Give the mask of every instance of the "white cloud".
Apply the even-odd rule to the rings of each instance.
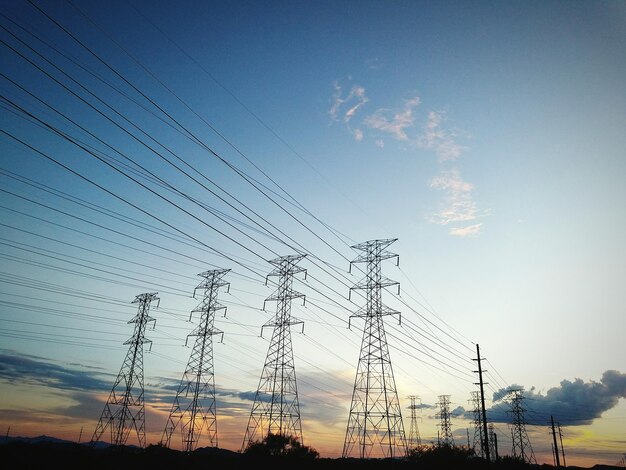
[[[420,97],[416,97],[406,100],[402,111],[394,113],[392,119],[386,116],[389,110],[384,109],[380,109],[365,119],[365,124],[374,129],[392,134],[398,140],[405,141],[409,139],[404,129],[411,128],[414,124],[414,116],[413,112],[414,108],[420,104]]]
[[[462,237],[466,237],[473,236],[477,235],[480,231],[482,227],[483,223],[478,223],[470,226],[457,228],[453,227],[449,230],[450,235]]]
[[[343,102],[343,99],[341,99],[341,88],[338,82],[334,82],[333,87],[334,90],[333,95],[333,99],[331,107],[329,111],[330,116],[333,120],[337,120],[337,116],[338,114],[339,108]]]
[[[375,141],[375,145],[380,148],[384,148],[385,144],[383,140],[382,139],[378,139]]]
[[[369,99],[365,94],[365,88],[359,85],[354,84],[346,97],[342,97],[342,89],[338,82],[334,82],[333,89],[332,103],[329,110],[329,114],[333,120],[337,121],[341,119],[343,122],[348,123],[355,115],[360,107],[369,101]]]
[[[472,195],[474,185],[463,180],[459,173],[458,169],[454,169],[442,171],[439,176],[432,179],[429,184],[431,188],[438,189],[446,191],[446,196],[442,207],[432,218],[431,222],[443,225],[447,225],[451,223],[471,221],[477,218],[477,207]]]
[[[425,128],[424,134],[418,138],[417,142],[419,147],[435,150],[440,162],[457,160],[466,148],[456,142],[456,133],[443,130],[442,123],[444,120],[444,114],[432,111],[428,115],[427,121]]]
[[[362,141],[364,136],[362,131],[360,129],[356,129],[355,128],[354,133],[355,140],[359,142]]]

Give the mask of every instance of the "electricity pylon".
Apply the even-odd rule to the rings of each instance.
[[[92,445],[99,440],[106,429],[110,427],[111,445],[125,445],[132,429],[136,430],[139,447],[144,448],[146,444],[145,439],[145,413],[144,390],[143,345],[152,341],[145,338],[145,333],[148,322],[155,324],[156,320],[148,315],[152,301],[158,301],[157,293],[145,293],[136,296],[133,302],[139,304],[137,314],[128,323],[135,323],[134,335],[123,344],[130,345],[122,366],[113,386],[91,440]]]
[[[408,407],[411,411],[411,415],[410,430],[409,435],[407,441],[407,445],[409,449],[413,449],[421,446],[421,439],[418,426],[416,409],[417,407],[416,400],[420,398],[414,395],[410,395],[409,398],[412,404]]]
[[[373,457],[380,452],[380,456],[387,458],[405,457],[407,451],[404,428],[384,326],[383,316],[401,314],[385,306],[382,301],[382,290],[386,287],[397,285],[399,290],[399,283],[383,277],[381,273],[381,261],[395,257],[399,260],[398,255],[384,250],[397,239],[368,241],[351,247],[363,251],[352,263],[366,263],[366,274],[364,279],[349,290],[362,289],[366,291],[366,305],[349,318],[357,317],[365,319],[362,341],[342,455],[344,458],[352,456],[354,451],[361,459]]]
[[[229,286],[229,283],[221,280],[230,269],[215,269],[198,274],[204,279],[194,290],[194,298],[197,290],[204,290],[202,302],[190,313],[190,322],[194,313],[200,313],[200,323],[187,337],[186,346],[190,336],[196,337],[190,357],[176,394],[161,441],[165,446],[170,447],[171,439],[176,428],[180,426],[182,442],[182,450],[186,452],[192,452],[196,447],[204,431],[211,447],[218,447],[215,388],[213,354],[213,335],[223,335],[222,331],[214,327],[215,315],[217,311],[224,310],[224,317],[226,313],[226,307],[217,302],[217,295],[220,287]]]
[[[476,455],[480,457],[484,457],[483,447],[484,439],[483,435],[482,412],[480,391],[472,391],[471,396],[470,403],[472,407],[474,430],[473,448]]]
[[[521,459],[527,463],[532,464],[537,464],[535,457],[526,429],[526,424],[524,415],[526,411],[522,404],[524,398],[522,389],[511,390],[509,397],[511,409],[510,411],[512,418],[511,426],[512,436],[512,448],[513,456]]]
[[[438,425],[440,428],[440,445],[448,447],[454,446],[454,441],[452,433],[451,415],[449,407],[450,407],[450,395],[440,395],[438,403],[440,410],[437,416],[440,418],[440,424]]]
[[[499,461],[498,451],[497,438],[497,434],[495,433],[494,424],[489,422],[488,427],[489,444],[491,460],[495,462]]]
[[[262,371],[241,449],[242,452],[251,444],[272,434],[298,439],[303,444],[300,414],[290,326],[304,323],[291,316],[291,300],[297,298],[305,298],[304,294],[293,290],[293,276],[304,271],[306,278],[306,270],[295,265],[307,255],[288,255],[270,261],[276,268],[267,276],[279,276],[277,290],[266,301],[277,301],[275,318],[261,327],[261,335],[265,327],[272,327],[273,331],[265,363]]]

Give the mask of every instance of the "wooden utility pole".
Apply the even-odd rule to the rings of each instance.
[[[557,444],[555,427],[554,422],[553,416],[551,414],[551,424],[552,432],[554,447],[554,451],[556,459],[556,466],[559,467],[561,466],[560,463],[559,449]]]
[[[483,443],[483,450],[486,460],[490,463],[490,453],[488,437],[485,405],[484,390],[484,384],[482,374],[481,360],[482,360],[480,355],[479,344],[476,344],[477,358],[472,360],[477,361],[478,367],[478,371],[474,371],[479,374],[479,383],[475,385],[480,385],[481,402],[482,414],[482,421],[484,441]]]

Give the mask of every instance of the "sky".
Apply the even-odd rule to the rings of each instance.
[[[476,343],[484,359],[488,420],[494,423],[502,456],[512,453],[506,390],[524,388],[528,435],[538,462],[553,463],[547,424],[551,414],[562,426],[567,465],[616,464],[626,449],[626,365],[623,335],[626,325],[622,294],[626,276],[626,184],[626,3],[617,1],[433,2],[412,1],[254,2],[34,1],[3,0],[1,17],[0,248],[0,430],[12,436],[46,435],[81,441],[90,439],[128,347],[137,294],[159,292],[144,362],[147,442],[158,443],[191,349],[184,342],[196,324],[198,274],[211,269],[230,269],[218,298],[228,313],[214,321],[225,337],[213,346],[219,446],[239,451],[270,340],[259,329],[274,316],[275,302],[263,303],[274,291],[269,260],[285,255],[307,254],[293,288],[306,295],[306,304],[294,299],[292,315],[306,324],[292,329],[304,443],[329,458],[341,455],[364,323],[347,319],[365,304],[362,295],[348,292],[364,275],[349,264],[359,253],[350,246],[373,239],[398,239],[388,248],[400,258],[382,262],[383,275],[401,284],[383,292],[383,301],[403,317],[385,317],[385,328],[407,434],[410,427],[409,395],[420,396],[419,427],[423,442],[437,441],[439,396],[450,395],[454,441],[464,445],[472,428],[470,393],[476,390]]]

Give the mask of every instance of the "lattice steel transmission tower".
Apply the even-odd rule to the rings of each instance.
[[[407,397],[409,398],[412,404],[408,407],[411,411],[411,415],[410,430],[407,442],[408,449],[413,449],[421,446],[421,439],[418,426],[416,409],[417,407],[416,400],[420,398],[414,395],[411,395]]]
[[[363,251],[350,265],[354,263],[366,263],[366,277],[349,290],[362,289],[366,291],[366,305],[349,318],[357,317],[365,319],[361,348],[353,392],[345,440],[342,454],[343,458],[350,457],[355,452],[361,458],[374,457],[380,449],[381,457],[390,458],[405,457],[407,449],[403,423],[384,326],[383,317],[387,315],[400,315],[400,313],[385,306],[382,301],[382,289],[400,284],[382,276],[381,269],[381,261],[395,257],[399,259],[397,254],[386,251],[387,247],[398,239],[370,240],[351,247]]]
[[[473,447],[475,454],[480,457],[484,457],[483,445],[484,445],[481,401],[480,391],[471,391],[471,398],[469,402],[472,407],[473,421],[474,430]]]
[[[272,327],[273,331],[265,363],[261,375],[241,449],[243,451],[252,443],[265,438],[271,433],[296,438],[303,444],[300,413],[290,327],[304,322],[291,316],[291,303],[294,298],[305,298],[304,294],[298,292],[293,289],[293,276],[304,271],[306,279],[306,269],[295,265],[307,255],[288,255],[270,261],[276,268],[266,276],[278,276],[278,286],[275,292],[263,302],[272,301],[277,301],[275,318],[261,327],[261,335],[265,327]]]
[[[454,446],[454,441],[452,433],[452,429],[450,409],[450,395],[440,395],[438,404],[439,406],[439,411],[438,416],[441,420],[439,425],[440,429],[439,445],[449,447]]]
[[[144,369],[143,364],[143,345],[152,342],[144,337],[148,322],[155,324],[156,320],[149,316],[151,302],[159,300],[156,293],[146,293],[138,295],[132,303],[139,303],[138,312],[128,323],[135,323],[134,335],[123,344],[130,346],[113,386],[91,440],[92,444],[99,440],[106,429],[110,427],[111,445],[125,445],[132,429],[136,430],[139,447],[144,448],[146,444],[145,439]]]
[[[182,450],[186,452],[192,452],[198,444],[204,432],[211,447],[218,447],[215,388],[213,354],[213,335],[223,335],[222,331],[214,327],[215,315],[217,311],[224,310],[224,317],[226,313],[226,307],[218,303],[217,298],[219,288],[230,285],[222,278],[231,270],[227,269],[215,269],[198,274],[204,279],[194,290],[194,296],[199,289],[204,291],[202,301],[190,314],[190,322],[194,313],[200,313],[200,321],[197,327],[187,336],[186,346],[190,336],[196,337],[190,357],[177,391],[161,440],[162,444],[170,447],[171,439],[176,428],[180,426],[182,442]]]
[[[526,429],[526,424],[524,415],[526,410],[523,406],[523,390],[519,389],[511,391],[509,397],[511,409],[510,411],[512,418],[511,426],[512,438],[512,448],[513,456],[521,459],[530,464],[537,464],[536,460]]]
[[[491,460],[495,462],[499,461],[497,441],[497,436],[495,432],[494,425],[493,423],[489,423],[488,426],[489,443]]]

